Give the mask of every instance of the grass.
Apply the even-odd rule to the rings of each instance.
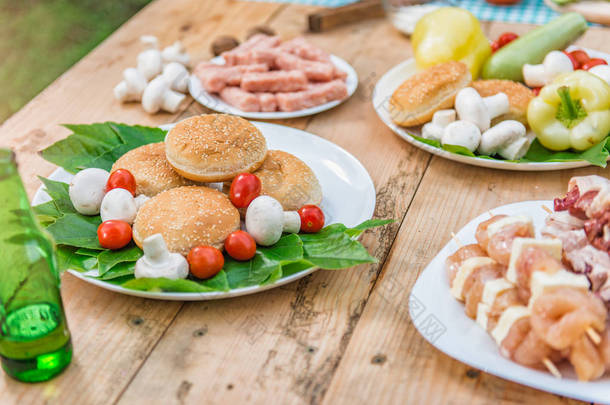
[[[151,0],[0,0],[0,68],[0,123],[18,110],[47,86],[55,79],[107,37],[123,23]]]

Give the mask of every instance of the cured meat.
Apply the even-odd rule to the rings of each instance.
[[[242,78],[241,85],[242,90],[252,92],[292,92],[301,90],[307,87],[307,78],[303,72],[295,70],[296,71],[276,71],[256,73],[245,73]],[[278,103],[281,105],[278,94]]]
[[[309,80],[318,81],[330,81],[335,76],[335,68],[333,64],[329,62],[323,62],[306,60],[289,53],[284,52],[279,54],[275,60],[275,64],[281,69],[286,70],[302,70]]]
[[[277,95],[278,104],[281,111],[294,111],[312,107],[336,100],[340,100],[347,97],[347,88],[344,82],[340,80],[335,80],[326,83],[312,84],[305,90],[297,92],[279,93]]]
[[[225,66],[208,63],[202,63],[195,68],[194,73],[200,80],[205,91],[218,93],[227,86],[239,86],[241,82],[244,73],[251,72],[263,72],[268,71],[268,66],[265,64],[259,64],[227,67]]]
[[[259,97],[255,94],[244,91],[238,87],[225,87],[220,93],[220,97],[227,103],[243,111],[252,112],[257,112],[261,110],[260,102],[259,101]]]

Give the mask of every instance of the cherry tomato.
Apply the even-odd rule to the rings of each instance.
[[[224,258],[222,252],[217,248],[210,246],[198,246],[191,249],[187,257],[187,260],[190,266],[190,272],[196,277],[202,279],[210,278],[217,274],[224,267]]]
[[[492,53],[494,53],[501,48],[501,46],[498,41],[492,41],[490,44],[492,51]]]
[[[97,230],[98,239],[101,246],[107,249],[116,250],[125,247],[132,239],[132,227],[126,222],[118,220],[109,220],[100,224]]]
[[[570,60],[573,66],[573,69],[576,70],[580,68],[580,64],[577,60],[571,53],[564,51],[563,52]]]
[[[579,69],[583,67],[582,66],[588,62],[590,58],[586,52],[582,50],[575,50],[568,53],[578,64],[578,67],[575,67],[575,69]]]
[[[538,96],[541,90],[541,87],[534,87],[533,89],[532,87],[532,91],[536,97],[537,96]]]
[[[513,41],[519,37],[518,35],[512,32],[506,32],[499,36],[499,37],[497,41],[500,46],[501,47],[502,47]]]
[[[299,209],[298,211],[301,221],[301,231],[308,233],[314,233],[320,231],[324,225],[325,219],[324,215],[322,211],[318,206],[314,205],[306,205]]]
[[[591,59],[583,65],[582,64],[582,69],[584,70],[588,70],[595,66],[601,65],[605,65],[609,64],[603,59],[597,58],[593,58]]]
[[[250,173],[241,173],[235,177],[231,184],[230,189],[229,197],[234,206],[238,208],[246,208],[250,204],[252,200],[259,196],[262,188],[261,181],[257,176]]]
[[[106,188],[106,192],[116,188],[122,188],[128,190],[134,197],[136,190],[136,182],[135,178],[132,173],[125,169],[118,169],[110,174],[107,183]]]
[[[237,230],[229,234],[224,244],[225,250],[233,259],[243,261],[253,258],[256,252],[256,243],[251,235],[246,232],[241,230]]]

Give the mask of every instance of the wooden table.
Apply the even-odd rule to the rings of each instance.
[[[385,71],[411,55],[410,43],[381,18],[309,36],[311,41],[349,61],[359,73],[360,84],[355,96],[339,107],[316,116],[281,122],[323,136],[353,153],[367,167],[377,189],[376,217],[397,219],[396,224],[365,235],[363,242],[380,263],[342,271],[321,271],[286,286],[255,295],[211,302],[183,303],[147,300],[111,293],[64,274],[62,290],[75,350],[74,361],[64,374],[49,382],[35,385],[19,384],[0,372],[0,404],[149,404],[216,403],[375,404],[380,403],[440,404],[539,403],[552,404],[576,402],[514,384],[473,369],[442,354],[425,341],[414,328],[408,313],[408,294],[419,273],[456,230],[477,214],[502,204],[529,199],[550,199],[564,192],[570,176],[595,173],[609,175],[607,170],[592,168],[570,171],[527,173],[491,170],[458,164],[420,151],[395,136],[377,117],[370,102],[374,84]],[[210,42],[220,33],[243,37],[250,26],[266,23],[288,38],[305,32],[305,15],[316,8],[292,5],[221,0],[158,0],[150,4],[0,127],[0,144],[12,146],[17,151],[22,175],[31,197],[39,185],[36,175],[49,175],[55,167],[39,158],[37,151],[68,134],[60,123],[83,123],[109,120],[152,125],[171,122],[206,111],[193,101],[177,114],[146,115],[138,105],[121,105],[112,98],[112,88],[120,79],[122,69],[133,65],[141,34],[156,34],[165,45],[181,38],[196,61],[210,58]],[[579,44],[610,52],[609,29],[592,28],[579,40]],[[485,31],[492,39],[505,31],[526,32],[531,26],[484,22]],[[439,283],[439,294],[448,294],[447,287]]]

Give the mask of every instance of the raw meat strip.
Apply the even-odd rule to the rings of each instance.
[[[279,36],[270,36],[262,34],[257,34],[252,37],[241,45],[231,50],[221,54],[228,66],[236,65],[239,60],[243,60],[243,54],[247,53],[254,50],[263,50],[277,47],[280,44],[281,40]]]
[[[294,54],[304,59],[318,61],[326,62],[330,62],[330,55],[326,52],[320,48],[316,46],[311,44],[301,37],[297,37],[289,41],[284,42],[280,47],[281,50]]]
[[[264,112],[273,112],[277,110],[277,100],[275,94],[271,93],[256,93],[258,97],[260,106],[260,110]]]
[[[256,94],[251,93],[244,91],[238,87],[225,87],[220,93],[220,97],[227,103],[243,111],[250,112],[256,112],[260,111],[260,106],[259,99]]]
[[[245,73],[242,78],[241,87],[244,91],[259,92],[291,92],[301,90],[307,88],[307,79],[304,73],[301,71],[295,70],[297,71],[275,71],[255,73]]]
[[[271,48],[267,49],[256,49],[248,51],[235,54],[231,56],[231,65],[247,65],[260,63],[264,63],[270,67],[274,67],[276,59],[279,53],[278,49]]]
[[[275,65],[283,70],[302,70],[308,79],[314,81],[330,81],[333,77],[335,73],[335,67],[332,63],[306,60],[290,53],[282,52],[277,57],[275,60]]]
[[[295,111],[316,106],[335,100],[339,100],[347,97],[347,88],[344,82],[340,80],[334,80],[326,83],[312,84],[307,89],[303,91],[283,93],[278,93],[276,96],[280,111]]]
[[[268,66],[265,64],[244,65],[228,67],[209,63],[202,63],[197,66],[194,72],[201,82],[206,91],[211,92],[220,92],[225,86],[239,86],[241,82],[243,74],[249,72],[264,72],[268,70]]]

